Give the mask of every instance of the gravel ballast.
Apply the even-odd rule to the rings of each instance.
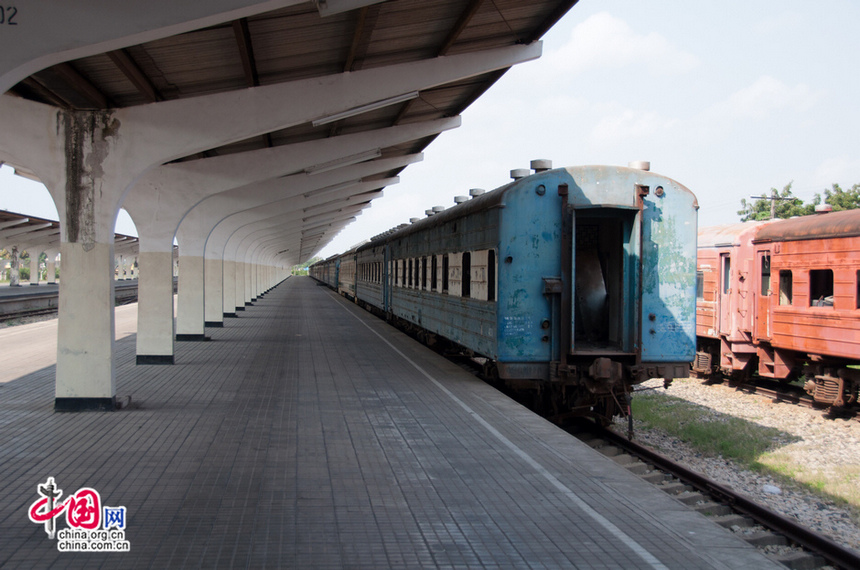
[[[653,380],[638,387],[651,389],[648,394],[672,396],[709,408],[714,411],[780,430],[793,436],[799,440],[781,446],[779,452],[789,457],[791,465],[811,472],[837,474],[847,469],[855,475],[860,471],[860,457],[857,452],[860,441],[860,422],[852,419],[829,419],[820,411],[783,403],[772,403],[767,399],[742,393],[724,385],[707,386],[697,379],[674,380],[668,391],[662,388],[663,380]],[[660,430],[646,428],[634,418],[637,441],[701,473],[746,495],[753,500],[818,532],[847,547],[860,551],[860,513],[809,492],[800,485],[786,483],[742,468],[722,457],[709,457]],[[849,481],[849,485],[860,487],[860,481]]]

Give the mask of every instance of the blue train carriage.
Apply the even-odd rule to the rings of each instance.
[[[695,348],[695,295],[697,200],[688,189],[674,181],[641,168],[588,166],[543,171],[514,183],[505,188],[500,206],[498,343],[495,359],[500,379],[521,383],[523,379],[541,379],[540,398],[560,413],[571,411],[609,418],[619,412],[632,385],[653,378],[687,377]]]
[[[376,237],[356,252],[359,262],[358,296],[362,303],[407,327],[431,344],[440,337],[466,349],[468,353],[487,358],[488,373],[515,389],[528,390],[540,405],[552,411],[609,417],[617,414],[631,385],[655,377],[686,377],[695,351],[695,290],[697,201],[691,192],[677,182],[639,168],[588,166],[540,171],[404,228]]]

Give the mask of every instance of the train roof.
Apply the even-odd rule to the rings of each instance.
[[[389,231],[374,237],[367,243],[357,249],[359,251],[378,246],[392,239],[399,239],[413,233],[441,225],[452,220],[464,217],[474,212],[500,206],[504,195],[504,191],[514,185],[518,181],[512,181],[506,185],[472,198],[436,214],[421,219],[411,224],[399,226]]]
[[[825,239],[860,236],[860,209],[824,213],[777,221],[762,228],[757,233],[754,243]]]
[[[612,170],[617,174],[621,172],[634,172],[661,179],[692,195],[691,191],[679,183],[665,176],[648,171],[643,171],[637,168],[619,166],[585,165],[586,166],[565,167],[541,171],[531,175],[518,179],[433,215],[421,219],[411,224],[399,226],[372,238],[368,244],[358,248],[357,252],[378,246],[394,239],[399,239],[420,231],[426,230],[469,215],[475,212],[501,206],[508,191],[520,186],[533,177],[545,175],[552,172],[566,171],[569,175],[592,176],[600,178],[602,173],[608,170]],[[698,209],[698,204],[693,195],[694,207]],[[619,207],[634,207],[632,201],[629,205]],[[594,203],[595,207],[600,207],[601,203]],[[593,186],[590,191],[595,192]],[[574,182],[579,183],[577,178]]]
[[[698,234],[698,247],[700,248],[736,246],[740,244],[740,237],[742,233],[747,232],[771,221],[750,221],[704,227],[699,229]]]

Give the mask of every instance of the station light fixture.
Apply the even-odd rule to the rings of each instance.
[[[374,111],[388,106],[408,101],[417,98],[419,95],[418,91],[414,91],[386,99],[360,106],[338,113],[334,114],[312,121],[313,127],[317,127],[368,112]]]
[[[312,196],[319,196],[325,194],[342,190],[356,185],[362,182],[360,178],[355,180],[349,181],[325,187],[310,191],[304,194],[304,198],[309,198]]]
[[[353,165],[380,157],[382,153],[380,148],[370,150],[358,153],[311,166],[304,169],[304,172],[309,175],[313,175],[326,172],[340,168]]]

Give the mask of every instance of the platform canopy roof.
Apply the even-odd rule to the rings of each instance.
[[[575,4],[574,0],[319,0],[299,3],[295,1],[268,2],[282,7],[213,25],[52,64],[27,76],[8,81],[8,93],[67,110],[97,110],[122,108],[340,74],[533,43],[547,31]],[[508,70],[504,68],[391,98],[341,114],[276,130],[175,160],[185,162],[457,116],[494,84]],[[355,207],[329,217],[330,230],[301,245],[299,263],[323,247],[357,213]],[[356,160],[380,160],[420,153],[437,135],[433,135],[390,146]],[[399,166],[362,179],[394,179],[404,167]],[[23,22],[27,8],[21,4],[18,16]],[[319,226],[319,218],[304,223]]]

